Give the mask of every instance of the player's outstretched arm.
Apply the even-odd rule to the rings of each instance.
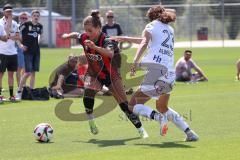
[[[133,65],[131,67],[131,76],[134,76],[136,71],[137,64],[139,61],[145,50],[146,49],[149,42],[151,38],[151,34],[148,31],[144,30],[144,33],[143,38],[138,48],[133,61]]]
[[[65,39],[77,39],[79,35],[79,33],[77,32],[72,32],[70,33],[66,33],[62,35],[62,38]]]
[[[121,36],[113,36],[111,37],[110,38],[110,39],[120,42],[126,42],[140,44],[143,39],[144,38],[139,37],[135,37]]]

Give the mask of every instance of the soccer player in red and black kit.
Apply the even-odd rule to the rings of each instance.
[[[32,77],[30,83],[30,88],[34,90],[35,78],[35,72],[39,72],[40,62],[40,49],[39,45],[40,35],[42,34],[43,30],[43,26],[39,23],[40,13],[38,10],[33,10],[31,14],[31,16],[32,20],[24,23],[20,26],[20,30],[22,34],[22,41],[24,54],[25,68],[25,72],[23,76],[21,78],[18,91],[17,98],[21,99],[21,93],[24,85],[29,77],[30,76]]]
[[[70,38],[74,38],[78,39],[80,43],[83,47],[88,64],[88,69],[85,78],[85,85],[84,83],[85,90],[84,94],[83,101],[85,108],[86,113],[88,117],[91,131],[94,135],[98,133],[98,129],[95,124],[93,115],[94,99],[97,90],[101,89],[103,85],[107,86],[112,93],[114,97],[118,103],[121,109],[126,115],[138,130],[142,138],[146,138],[148,136],[141,123],[139,117],[129,110],[128,105],[128,101],[124,89],[120,75],[117,70],[117,65],[114,65],[113,57],[120,53],[120,52],[116,44],[107,37],[101,30],[101,23],[99,15],[99,12],[92,12],[91,16],[86,17],[83,22],[83,25],[85,32],[81,34],[75,32],[63,35],[63,39]]]

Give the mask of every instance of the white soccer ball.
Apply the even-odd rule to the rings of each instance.
[[[44,142],[46,143],[51,141],[53,137],[53,129],[51,125],[47,123],[43,123],[39,124],[35,127],[34,132],[34,136],[36,140],[40,142]]]

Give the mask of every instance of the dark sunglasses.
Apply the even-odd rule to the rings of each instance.
[[[107,18],[114,18],[114,16],[107,16]]]

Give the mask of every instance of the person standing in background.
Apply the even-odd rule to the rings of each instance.
[[[4,74],[7,68],[8,74],[8,81],[10,96],[9,100],[11,101],[15,101],[17,100],[13,94],[14,79],[13,76],[15,71],[16,73],[18,64],[17,57],[17,50],[15,42],[20,40],[19,32],[17,22],[12,19],[12,7],[10,4],[6,4],[3,8],[3,18],[0,19],[0,24],[4,26],[4,30],[5,30],[7,37],[8,40],[6,42],[0,41],[0,103],[1,103],[6,99],[1,95],[2,89],[2,81]]]
[[[119,36],[123,34],[122,30],[119,24],[114,21],[114,12],[111,10],[109,10],[106,14],[107,22],[102,28],[102,32],[108,35],[109,36]]]
[[[23,76],[25,68],[24,58],[23,49],[23,44],[19,41],[17,41],[17,51],[18,55],[17,53],[18,61],[18,67],[16,75],[17,83],[18,87],[19,87],[21,76]],[[28,17],[29,17],[27,12],[21,12],[19,15],[19,22],[18,26],[20,27],[24,22],[28,21]],[[20,36],[21,38],[21,34],[20,32]]]
[[[33,10],[31,14],[31,21],[26,22],[24,23],[20,26],[20,30],[22,34],[22,41],[24,53],[25,67],[25,72],[21,79],[18,91],[17,98],[21,99],[21,98],[23,87],[26,83],[27,79],[31,76],[32,76],[32,80],[30,82],[30,88],[34,90],[35,80],[35,72],[38,72],[40,67],[40,49],[39,45],[40,37],[43,31],[43,26],[39,22],[40,16],[40,12],[37,10]]]

